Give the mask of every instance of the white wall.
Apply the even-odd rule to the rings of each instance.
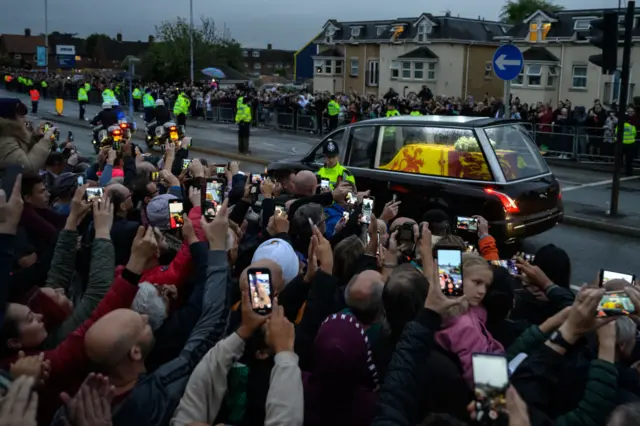
[[[329,75],[325,76],[319,75],[315,75],[313,79],[314,91],[321,92],[329,92],[332,94],[338,92],[342,92],[343,88],[343,77],[339,76],[335,76]]]
[[[435,95],[462,96],[465,53],[465,46],[446,43],[432,43],[430,44],[381,44],[380,49],[380,71],[379,94],[381,95],[387,92],[389,88],[393,88],[397,93],[402,94],[405,86],[407,86],[406,92],[419,92],[422,86],[426,84]],[[400,56],[425,45],[436,54],[439,59],[436,65],[436,75],[434,81],[424,80],[419,81],[402,79],[402,73],[400,69],[400,78],[391,80],[391,64]],[[425,64],[425,78],[427,73]]]

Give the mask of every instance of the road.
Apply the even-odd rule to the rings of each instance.
[[[560,225],[549,231],[525,241],[523,248],[526,252],[534,252],[537,248],[547,244],[553,244],[566,250],[571,258],[573,282],[576,286],[595,279],[600,267],[621,272],[640,272],[633,269],[637,262],[637,253],[640,253],[640,239],[617,235],[594,230],[564,225]],[[564,201],[589,202],[597,209],[606,210],[610,185],[610,178],[608,174],[559,166],[551,166],[552,170],[562,184]],[[273,160],[293,155],[294,150],[300,153],[306,152],[313,143],[313,139],[307,136],[282,134],[260,129],[252,134],[252,147],[254,155],[262,159]],[[187,132],[194,137],[194,143],[198,145],[235,148],[235,131],[220,125],[209,129],[192,127]],[[90,129],[78,120],[78,125],[57,124],[64,138],[69,130],[73,131],[78,149],[84,153],[92,153],[90,142]],[[640,193],[640,177],[624,180],[622,184],[621,206],[640,205],[633,196],[636,192]],[[265,169],[263,165],[244,161],[240,167],[246,172],[259,173]],[[228,161],[227,157],[196,154],[191,157],[202,157],[211,162],[222,163]],[[77,114],[77,105],[69,102],[64,115]],[[53,103],[45,100],[42,106],[53,109]],[[97,107],[89,107],[89,113],[97,113]]]

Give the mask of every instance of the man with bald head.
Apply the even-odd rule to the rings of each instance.
[[[227,290],[228,268],[226,244],[229,225],[226,199],[215,220],[209,223],[202,222],[210,247],[203,303],[202,313],[179,357],[163,365],[150,374],[146,375],[145,358],[153,348],[154,338],[146,316],[127,309],[116,310],[97,321],[88,331],[85,340],[86,354],[102,373],[108,375],[111,385],[115,387],[115,397],[113,401],[113,425],[155,425],[168,424],[184,392],[191,373],[202,357],[223,335],[226,328],[228,309]],[[131,273],[142,274],[145,265],[140,265]]]
[[[364,326],[366,330],[381,320],[383,313],[382,294],[384,286],[384,282],[381,274],[374,270],[366,270],[354,276],[347,285],[344,292],[345,302],[348,309]]]
[[[312,172],[307,170],[303,170],[298,172],[295,176],[294,180],[295,194],[298,198],[310,197],[316,194],[316,190],[318,185],[316,175]]]

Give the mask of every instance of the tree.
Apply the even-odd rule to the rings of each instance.
[[[104,41],[108,41],[112,39],[108,35],[104,34],[92,33],[94,34],[89,35],[85,41],[85,46],[87,54],[94,62],[100,62],[104,53],[100,47],[102,46]]]
[[[515,24],[519,23],[538,10],[542,10],[553,13],[564,9],[564,7],[547,0],[508,0],[501,9],[500,18],[504,23]]]
[[[173,22],[164,22],[156,27],[156,39],[142,58],[141,71],[143,78],[162,82],[188,81],[190,74],[190,26],[186,19],[178,18]],[[199,25],[194,25],[193,39],[194,53],[194,65],[196,79],[201,77],[200,70],[207,67],[229,67],[236,68],[241,64],[242,58],[241,46],[231,36],[226,26],[220,30],[212,19],[202,16]]]

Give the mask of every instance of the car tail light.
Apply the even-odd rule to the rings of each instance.
[[[113,131],[113,134],[116,135],[120,135],[121,133],[121,131],[117,129]]]
[[[516,202],[512,198],[505,194],[497,191],[491,188],[484,188],[485,193],[496,196],[500,201],[505,211],[506,212],[512,214],[521,212]]]
[[[174,126],[173,126],[169,128],[171,129],[169,130],[174,131],[178,129]]]

